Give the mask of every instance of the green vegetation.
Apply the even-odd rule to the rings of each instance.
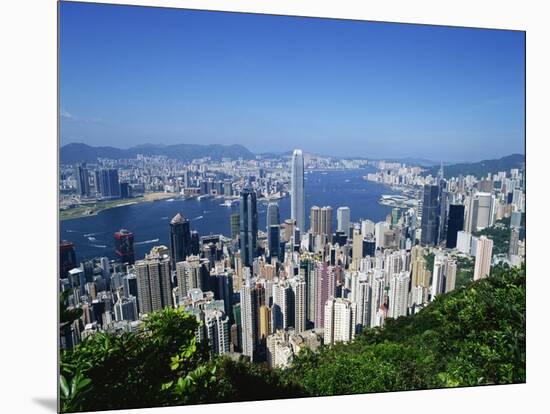
[[[463,257],[459,256],[456,258],[457,262],[457,272],[455,284],[455,289],[458,289],[467,286],[473,279],[474,265],[475,263],[473,258],[469,257]]]
[[[505,218],[496,222],[494,226],[488,227],[484,229],[479,231],[473,232],[473,236],[479,237],[483,235],[493,240],[493,254],[506,254],[508,253],[510,237],[510,218]]]
[[[350,343],[321,348],[320,352],[302,351],[288,370],[269,370],[264,364],[252,364],[244,360],[235,361],[227,357],[209,358],[205,346],[195,343],[196,318],[178,309],[167,309],[150,315],[142,332],[115,335],[100,333],[86,339],[72,351],[63,351],[61,357],[61,393],[62,411],[101,410],[203,403],[390,391],[489,384],[525,383],[525,268],[498,267],[494,268],[490,277],[439,296],[429,305],[414,316],[387,320],[384,328],[369,329]],[[76,315],[65,313],[65,320],[72,320]]]

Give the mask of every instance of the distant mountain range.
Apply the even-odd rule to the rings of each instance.
[[[108,158],[113,159],[134,158],[139,154],[148,156],[159,155],[165,156],[183,161],[188,161],[208,156],[215,160],[223,158],[230,158],[235,159],[239,158],[248,159],[252,159],[256,156],[242,145],[224,145],[214,144],[210,145],[192,144],[160,145],[146,144],[124,149],[106,146],[100,147],[95,147],[80,143],[72,143],[61,147],[60,152],[60,157],[61,163],[68,164],[79,162],[96,162],[98,158]]]
[[[478,177],[478,178],[487,176],[488,173],[496,173],[500,171],[508,171],[513,168],[523,169],[525,166],[525,155],[521,154],[514,154],[497,159],[483,160],[478,162],[468,163],[460,163],[448,165],[444,165],[444,177],[455,177],[461,174],[464,176],[467,175],[472,175]],[[429,166],[426,172],[426,175],[430,174],[434,176],[438,173],[440,166],[436,165],[437,166]]]

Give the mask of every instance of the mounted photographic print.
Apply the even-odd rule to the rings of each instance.
[[[59,410],[73,412],[342,395],[518,383],[526,381],[525,288],[525,31],[70,2],[59,2],[59,307]]]

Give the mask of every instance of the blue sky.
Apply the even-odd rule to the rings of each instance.
[[[520,32],[229,13],[77,3],[61,3],[60,71],[61,143],[82,142],[92,145],[109,145],[123,148],[146,143],[199,143],[242,144],[254,152],[285,151],[298,147],[306,151],[338,156],[391,157],[413,157],[448,161],[481,160],[524,151],[524,33]]]

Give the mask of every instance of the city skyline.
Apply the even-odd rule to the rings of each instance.
[[[91,145],[112,145],[124,148],[152,142],[167,144],[201,142],[207,143],[241,144],[256,153],[296,147],[295,142],[306,152],[338,156],[352,154],[373,158],[422,158],[452,162],[495,158],[513,153],[524,153],[524,33],[520,32],[260,15],[63,3],[61,7],[60,68],[62,86],[60,99],[61,143],[84,142]],[[139,33],[138,28],[145,24],[156,29],[146,34]]]

